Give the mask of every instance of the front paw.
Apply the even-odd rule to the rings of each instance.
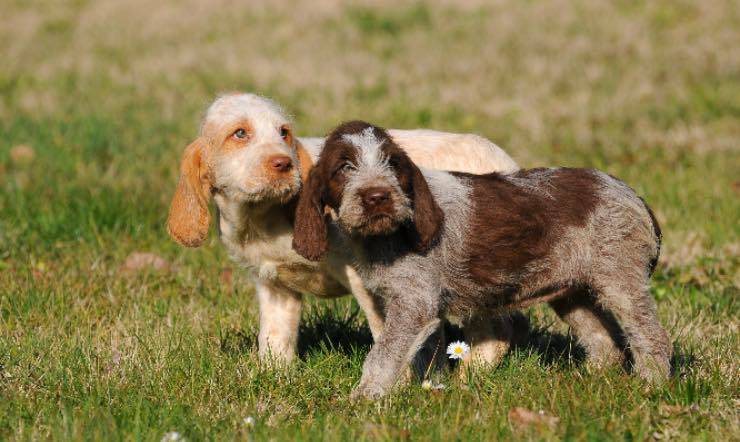
[[[369,400],[376,400],[381,398],[387,394],[387,390],[376,384],[371,383],[361,384],[355,388],[352,392],[350,397],[352,401]]]
[[[290,349],[281,349],[279,348],[262,346],[259,350],[259,360],[264,366],[272,368],[284,368],[291,364],[295,357],[295,352]]]

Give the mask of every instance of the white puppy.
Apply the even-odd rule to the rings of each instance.
[[[383,328],[383,314],[350,265],[350,258],[337,257],[331,260],[317,263],[306,260],[291,249],[296,196],[312,165],[317,159],[323,144],[323,138],[298,139],[294,134],[289,120],[279,106],[271,100],[252,94],[231,94],[219,97],[209,108],[202,123],[199,137],[186,148],[181,163],[181,175],[171,204],[167,225],[170,236],[181,244],[190,247],[199,247],[206,238],[210,223],[209,202],[212,195],[217,207],[217,223],[222,241],[232,259],[249,270],[253,277],[260,309],[259,353],[261,357],[271,356],[282,361],[289,361],[295,357],[303,292],[324,298],[342,296],[351,291],[366,314],[373,337],[377,340]],[[447,133],[428,130],[389,130],[390,134],[415,163],[423,167],[474,173],[509,172],[519,169],[517,164],[498,146],[477,135]],[[482,340],[477,352],[482,359],[493,362],[508,350],[508,343],[491,339],[487,344]]]

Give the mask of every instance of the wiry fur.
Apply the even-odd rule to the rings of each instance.
[[[351,256],[336,254],[321,263],[306,260],[291,249],[296,195],[323,146],[322,138],[297,138],[293,135],[290,120],[275,102],[257,95],[236,93],[218,97],[206,112],[198,138],[186,148],[182,159],[180,179],[169,212],[167,228],[174,240],[189,247],[198,247],[205,241],[210,223],[209,202],[213,198],[217,208],[217,225],[221,239],[232,259],[250,271],[254,278],[260,310],[259,352],[261,357],[289,361],[295,356],[303,293],[324,297],[341,296],[349,292],[354,294],[366,315],[374,337],[380,336],[383,326],[382,303],[367,291],[351,265]],[[430,167],[441,167],[470,172],[517,169],[515,162],[493,143],[474,135],[454,134],[424,130],[394,131],[411,157]],[[269,164],[274,157],[289,157],[293,167],[285,171],[276,171]],[[237,140],[233,136],[237,129],[244,129],[249,137]],[[282,128],[288,128],[288,137],[280,133]]]
[[[616,347],[611,324],[600,320],[611,314],[623,331],[637,374],[654,382],[669,375],[670,341],[657,319],[654,302],[649,293],[649,277],[659,251],[658,226],[644,202],[625,183],[596,170],[559,168],[526,170],[506,175],[494,173],[484,176],[419,170],[384,131],[361,121],[339,126],[330,136],[299,202],[297,216],[318,218],[325,204],[340,214],[337,224],[346,235],[339,245],[344,250],[346,241],[355,253],[357,271],[369,289],[383,297],[386,308],[385,332],[368,355],[356,394],[371,397],[383,395],[392,387],[401,368],[443,317],[452,317],[469,328],[473,337],[502,312],[549,300],[563,318],[570,323],[594,359],[613,358]],[[354,196],[363,192],[363,187],[353,182],[361,175],[375,186],[384,185],[390,194],[404,192],[409,204],[400,210],[394,208],[402,196],[389,197],[384,208]],[[419,249],[407,232],[418,232],[418,209],[440,229],[439,240]],[[296,250],[314,259],[318,253],[311,241],[311,233],[297,224],[294,239]],[[375,180],[363,168],[362,157],[380,158],[377,162],[390,165],[392,178],[385,167]],[[370,236],[363,233],[379,214],[399,217],[394,223]],[[356,143],[346,134],[371,133],[378,139],[372,143]],[[413,177],[423,175],[423,188]],[[409,208],[415,212],[411,219],[405,214]],[[344,212],[354,213],[352,218],[342,218]],[[310,228],[327,229],[314,222]],[[371,147],[376,153],[361,152]],[[311,207],[302,203],[313,199]]]
[[[361,188],[371,188],[388,182],[393,176],[393,171],[388,163],[387,159],[377,154],[381,151],[378,148],[381,143],[370,128],[360,133],[343,135],[344,140],[356,146],[359,154],[356,159],[358,166],[347,172],[349,179],[345,189],[343,200],[338,216],[340,222],[357,225],[358,230],[362,233],[370,235],[374,233],[370,225],[363,224],[364,217],[362,210],[357,210],[360,204],[361,194],[357,191]],[[409,208],[409,202],[405,195],[397,186],[392,194],[393,211],[397,214],[392,221],[403,222],[411,218],[412,212]]]

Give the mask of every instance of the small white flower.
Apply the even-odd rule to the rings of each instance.
[[[254,428],[255,424],[255,420],[252,416],[248,416],[243,419],[244,424],[249,428]]]
[[[435,384],[433,383],[429,380],[424,380],[421,386],[423,390],[428,391],[440,391],[445,389],[447,387],[443,384]]]
[[[446,351],[450,359],[462,359],[464,355],[465,355],[469,352],[470,348],[465,342],[459,341],[455,341],[448,346]]]
[[[172,431],[174,432],[169,432],[164,435],[161,440],[161,442],[181,442],[185,440],[180,433],[176,432]]]

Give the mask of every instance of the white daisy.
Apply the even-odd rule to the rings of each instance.
[[[445,389],[447,387],[443,384],[435,384],[433,383],[429,380],[424,380],[421,386],[423,390],[428,391],[440,391]]]
[[[254,428],[255,424],[255,420],[252,416],[248,416],[243,419],[244,424],[249,428]]]
[[[446,351],[450,359],[462,359],[464,355],[465,355],[469,352],[470,348],[465,342],[460,341],[456,341],[449,344]]]

